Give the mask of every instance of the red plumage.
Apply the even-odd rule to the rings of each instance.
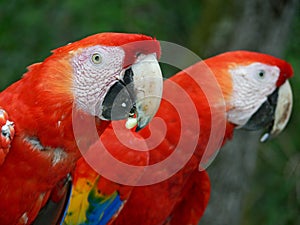
[[[228,70],[238,65],[247,65],[251,63],[259,62],[279,67],[280,73],[277,83],[278,86],[282,85],[286,79],[290,78],[293,74],[291,66],[284,61],[268,55],[244,51],[237,51],[223,54],[208,59],[203,62],[198,63],[175,75],[165,82],[163,100],[168,95],[174,95],[176,92],[168,82],[174,82],[184,89],[191,99],[197,111],[198,118],[184,118],[191,125],[199,120],[200,130],[197,146],[192,156],[182,169],[168,179],[159,183],[147,186],[134,187],[129,199],[113,224],[115,225],[134,224],[152,225],[163,224],[181,225],[186,224],[198,224],[199,220],[204,212],[209,199],[209,180],[205,171],[199,172],[199,165],[205,150],[212,131],[211,117],[212,107],[220,107],[221,100],[218,95],[214,92],[215,88],[213,84],[209,83],[206,76],[214,76],[219,84],[225,100],[226,106],[225,110],[228,111],[230,107],[227,103],[230,99],[232,95],[232,81]],[[188,130],[182,130],[180,122],[182,118],[175,111],[166,101],[162,101],[160,108],[156,116],[163,119],[167,127],[167,132],[163,143],[153,150],[149,151],[150,155],[150,165],[164,159],[173,153],[180,137],[184,136],[181,132],[188,133]],[[227,121],[223,141],[215,134],[215,143],[224,143],[232,137],[235,125]],[[221,120],[226,118],[221,109],[213,112],[220,115],[214,115]],[[186,102],[180,102],[181,95],[177,93],[175,99],[185,107]],[[216,95],[213,102],[208,102],[207,95]],[[149,136],[149,132],[145,129],[139,133],[145,137]],[[212,155],[218,149],[211,149],[205,157]],[[202,87],[212,86],[204,93]],[[189,138],[188,142],[192,140],[192,135],[188,134]],[[221,123],[219,129],[222,130]],[[153,128],[151,132],[156,132]]]

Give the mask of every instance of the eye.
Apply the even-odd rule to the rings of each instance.
[[[264,70],[260,70],[258,73],[258,77],[261,79],[265,78],[265,71]]]
[[[92,56],[92,62],[95,64],[100,64],[102,62],[102,58],[100,54],[98,53],[94,53]]]

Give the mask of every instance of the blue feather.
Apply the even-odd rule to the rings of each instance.
[[[106,225],[111,219],[118,211],[121,207],[123,203],[121,200],[119,195],[118,194],[111,203],[112,204],[108,205],[105,211],[102,219],[98,225]]]
[[[81,202],[86,202],[87,207],[81,207],[81,209],[73,207],[73,210],[67,208],[64,214],[63,220],[59,225],[106,225],[120,209],[122,207],[123,203],[118,192],[116,191],[111,194],[107,195],[103,194],[100,190],[97,189],[97,185],[98,179],[96,179],[90,190],[86,193],[88,195],[82,194]],[[76,196],[76,193],[82,193],[84,192],[73,192],[68,206],[72,205],[72,197]],[[79,218],[80,221],[78,221],[78,215],[82,215]],[[79,187],[82,187],[77,185],[77,191]],[[81,212],[84,214],[77,214]]]

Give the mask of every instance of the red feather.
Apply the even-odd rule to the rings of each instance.
[[[176,91],[170,83],[174,82],[182,87],[189,96],[196,107],[198,118],[185,117],[181,118],[175,110],[170,105],[167,101],[162,101],[160,108],[156,116],[163,119],[167,127],[167,132],[164,141],[156,148],[150,151],[150,163],[153,164],[165,159],[173,153],[178,143],[179,137],[186,133],[189,138],[187,142],[192,140],[192,134],[187,130],[182,130],[180,121],[184,118],[191,127],[199,118],[200,124],[200,133],[198,139],[197,147],[193,155],[183,168],[174,175],[168,179],[159,183],[147,186],[134,187],[129,199],[117,218],[113,223],[114,225],[133,224],[153,225],[160,224],[170,224],[174,225],[191,224],[198,224],[199,220],[204,212],[209,199],[209,181],[206,173],[198,171],[200,162],[212,131],[211,122],[212,114],[211,107],[215,107],[218,109],[220,101],[217,95],[209,105],[207,96],[210,95],[214,96],[215,89],[206,77],[204,73],[209,73],[203,63],[197,63],[184,71],[179,73],[165,82],[163,99],[172,96],[176,93],[175,100],[177,99],[178,103],[186,106],[186,102],[182,100],[182,95]],[[279,67],[281,72],[277,85],[282,84],[286,79],[291,77],[293,73],[290,65],[284,61],[270,56],[242,51],[227,53],[205,60],[205,64],[209,67],[219,84],[226,102],[230,98],[232,90],[232,86],[228,70],[232,66],[240,64],[247,64],[258,61],[271,65],[275,65]],[[216,134],[215,142],[223,144],[233,136],[234,125],[227,122],[223,139],[218,139]],[[139,133],[145,137],[149,137],[149,130],[144,129]],[[216,109],[216,118],[222,120],[224,115]],[[210,88],[205,92],[199,87],[199,83]],[[213,155],[216,149],[211,149],[205,157]],[[198,78],[198,84],[194,81]],[[188,116],[190,111],[186,111]]]

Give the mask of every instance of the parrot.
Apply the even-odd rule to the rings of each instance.
[[[93,135],[86,133],[86,129],[94,127],[99,137],[112,120],[132,120],[138,131],[146,126],[153,117],[159,107],[163,84],[162,75],[158,61],[160,54],[160,43],[154,38],[142,34],[120,33],[107,32],[95,34],[53,50],[51,55],[42,62],[31,65],[21,79],[4,90],[0,94],[0,125],[1,129],[0,140],[0,225],[32,224],[40,211],[52,197],[57,201],[65,194],[66,190],[60,190],[68,181],[68,174],[72,171],[84,150],[89,148],[96,140]],[[152,94],[156,99],[151,98]],[[77,132],[74,127],[77,126]]]
[[[208,176],[201,168],[203,159],[205,165],[217,149],[208,149],[208,155],[205,151],[212,133],[214,142],[224,146],[226,141],[232,138],[235,127],[251,131],[265,128],[266,132],[261,137],[262,143],[280,133],[286,126],[290,117],[292,108],[292,92],[288,79],[293,76],[293,70],[290,64],[285,61],[266,54],[247,51],[231,51],[209,58],[192,66],[170,78],[174,82],[184,89],[192,100],[196,108],[200,127],[200,131],[196,138],[197,142],[195,150],[185,165],[171,177],[161,182],[150,185],[134,187],[126,203],[112,224],[116,225],[135,224],[154,225],[158,224],[181,225],[185,224],[194,225],[198,224],[208,202],[210,189]],[[156,116],[164,120],[167,128],[164,140],[158,147],[149,151],[150,156],[149,163],[152,164],[162,160],[174,153],[179,137],[186,133],[187,141],[193,141],[193,136],[189,129],[196,122],[196,118],[183,117],[183,120],[188,120],[186,130],[180,128],[180,118],[169,106],[167,102],[163,101]],[[204,67],[207,66],[219,84],[225,101],[225,134],[218,137],[218,131],[223,128],[217,124],[221,122],[223,114],[218,96],[209,103],[207,95],[214,95],[214,87],[210,87],[211,93],[204,92],[204,88],[211,85],[203,73],[209,73]],[[216,132],[212,132],[212,112],[217,113],[217,121]],[[165,83],[163,98],[169,93],[174,93],[175,89]],[[197,76],[202,78],[200,88],[195,81]],[[140,134],[145,137],[150,133],[145,128]],[[186,101],[177,101],[186,108]],[[184,156],[185,146],[183,146],[183,153],[179,156]],[[151,132],[159,130],[152,127]],[[205,154],[208,159],[202,158]]]
[[[123,121],[112,122],[105,130],[100,137],[100,141],[95,142],[87,152],[88,158],[84,156],[78,162],[72,174],[72,188],[66,195],[65,208],[56,210],[59,216],[51,220],[48,214],[41,214],[42,219],[36,224],[51,224],[72,225],[76,224],[111,225],[141,224],[146,225],[170,224],[174,225],[197,224],[203,214],[208,203],[211,188],[208,173],[204,170],[206,164],[213,158],[220,147],[233,137],[234,129],[258,130],[267,129],[260,141],[264,141],[279,134],[286,126],[291,114],[292,104],[292,91],[288,80],[293,74],[293,68],[285,61],[266,54],[241,50],[224,53],[199,62],[176,74],[172,77],[164,81],[163,95],[159,109],[154,119],[144,128],[137,133],[128,131],[124,128]],[[140,167],[143,169],[127,173],[116,168],[107,160],[103,160],[103,144],[112,156],[124,163]],[[180,165],[179,170],[163,167],[158,171],[153,172],[148,166],[157,164],[161,161],[165,161],[175,153],[179,155],[171,162],[173,166]],[[92,159],[99,159],[101,164],[112,173],[107,176],[99,173]],[[155,118],[159,118],[164,121],[166,131],[156,122]],[[156,177],[167,177],[158,182],[146,182]],[[212,135],[214,144],[206,151]],[[149,151],[136,151],[136,149],[145,149],[145,144]],[[131,143],[131,147],[124,144],[124,139]],[[184,111],[177,110],[176,105],[180,107]],[[180,158],[187,158],[187,161],[181,161]],[[214,115],[216,124],[212,124]],[[219,87],[222,93],[217,94]],[[218,134],[219,129],[225,131]],[[159,139],[159,144],[153,145]],[[189,107],[189,100],[193,106]],[[161,141],[161,134],[165,135]],[[163,175],[168,172],[169,177]],[[179,144],[182,139],[184,144]],[[195,145],[189,144],[196,141]],[[215,80],[217,85],[212,84]]]

